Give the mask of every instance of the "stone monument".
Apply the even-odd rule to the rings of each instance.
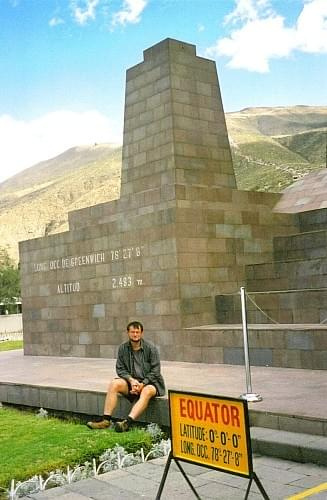
[[[137,319],[144,323],[147,337],[159,347],[162,359],[211,362],[215,360],[211,339],[201,339],[201,352],[188,342],[187,328],[216,322],[215,295],[234,292],[243,284],[246,264],[262,262],[272,257],[274,236],[288,233],[294,225],[292,215],[272,213],[272,209],[281,195],[237,190],[215,63],[197,56],[194,44],[167,39],[144,51],[144,61],[127,70],[121,194],[121,199],[70,212],[68,232],[21,242],[20,247],[25,355],[115,357],[119,343],[125,339],[125,328],[128,320]]]

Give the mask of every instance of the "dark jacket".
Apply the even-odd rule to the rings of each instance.
[[[141,381],[146,385],[150,384],[156,387],[159,396],[163,396],[165,393],[165,385],[160,369],[160,361],[158,349],[150,342],[141,339],[141,349],[143,353],[143,366],[145,378]],[[119,377],[127,380],[131,377],[135,377],[133,372],[134,366],[132,356],[132,350],[129,340],[119,346],[118,354],[116,364],[116,372]]]

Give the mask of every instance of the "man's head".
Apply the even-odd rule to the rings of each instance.
[[[143,324],[138,321],[131,321],[127,326],[127,333],[130,341],[134,344],[138,344],[143,336]]]

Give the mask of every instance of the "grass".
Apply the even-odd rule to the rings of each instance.
[[[6,351],[11,350],[22,349],[23,347],[23,340],[17,340],[15,341],[6,341],[0,342],[0,351]]]
[[[68,465],[72,466],[83,463],[97,457],[107,449],[114,447],[116,443],[122,446],[129,452],[134,452],[143,447],[145,452],[149,450],[152,444],[150,435],[141,429],[134,429],[126,433],[118,434],[112,430],[104,430],[92,431],[82,424],[61,420],[57,418],[37,418],[36,414],[31,412],[23,412],[15,409],[3,407],[0,411],[0,488],[8,488],[12,479],[23,481],[37,474],[45,475],[58,468],[65,470]]]

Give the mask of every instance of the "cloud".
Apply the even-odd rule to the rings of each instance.
[[[54,27],[60,25],[60,24],[64,24],[64,20],[62,18],[56,17],[54,17],[50,19],[49,24],[50,27]]]
[[[135,24],[140,22],[142,13],[150,0],[116,0],[119,4],[118,10],[114,13],[112,9],[111,0],[69,0],[69,8],[73,19],[78,25],[83,26],[91,21],[95,21],[97,17],[105,23],[106,27],[108,27],[108,20],[111,16],[111,27],[113,28],[118,25],[124,26],[128,24]],[[53,27],[65,23],[64,17],[54,14],[49,22],[49,26]]]
[[[315,0],[305,4],[297,22],[298,47],[301,51],[312,53],[327,53],[327,4],[326,0]]]
[[[112,24],[115,25],[119,24],[124,25],[131,23],[135,24],[139,22],[141,18],[139,17],[145,8],[148,0],[124,0],[123,3],[122,9],[113,15]]]
[[[86,24],[89,20],[95,20],[96,14],[96,8],[100,0],[71,0],[71,7],[75,21],[79,24],[82,25]]]
[[[229,58],[228,67],[243,69],[264,73],[269,71],[269,62],[273,59],[289,57],[295,51],[315,53],[327,53],[327,0],[306,0],[298,18],[292,26],[287,26],[283,17],[273,10],[269,0],[236,0],[236,8],[224,18],[226,26],[232,25],[234,27],[229,36],[218,40],[214,45],[206,50],[207,55],[213,57],[225,56]]]
[[[242,21],[252,21],[256,20],[261,16],[265,16],[269,15],[273,12],[270,6],[270,0],[236,0],[236,6],[234,10],[224,18],[227,25],[229,23],[236,24]]]
[[[51,158],[74,146],[104,142],[117,144],[121,143],[121,137],[117,131],[119,127],[115,126],[107,117],[96,111],[89,111],[80,113],[65,110],[49,113],[31,121],[19,121],[8,115],[0,115],[0,135],[2,139],[1,154],[1,171],[0,182],[24,169],[44,160]]]

